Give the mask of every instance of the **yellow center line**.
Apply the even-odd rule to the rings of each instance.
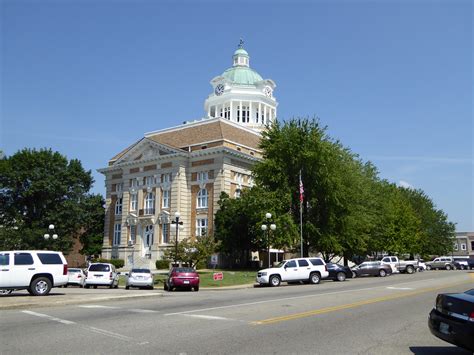
[[[370,299],[342,305],[328,307],[310,311],[288,315],[286,316],[276,317],[263,320],[250,322],[253,325],[263,325],[272,324],[285,321],[299,319],[336,311],[345,310],[343,309],[353,308],[375,303],[397,299],[443,289],[472,282],[473,281],[465,281],[461,282],[429,288],[421,289],[416,291],[406,292],[398,294],[380,297]],[[474,274],[470,274],[471,278],[474,278]]]

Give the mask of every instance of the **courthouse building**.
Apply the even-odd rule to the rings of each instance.
[[[260,133],[266,126],[275,120],[277,112],[277,102],[273,94],[276,84],[270,79],[264,79],[250,67],[249,56],[240,43],[232,58],[232,66],[211,80],[212,92],[204,102],[205,117],[200,120],[189,122],[173,127],[147,133],[141,139],[125,149],[110,160],[107,167],[97,170],[106,176],[106,213],[102,257],[124,259],[126,267],[137,266],[154,266],[155,260],[162,259],[165,249],[174,247],[176,232],[172,223],[177,211],[183,224],[179,227],[178,240],[213,232],[214,215],[218,207],[217,202],[222,191],[233,197],[238,197],[242,189],[252,186],[251,166],[262,157],[259,149]]]

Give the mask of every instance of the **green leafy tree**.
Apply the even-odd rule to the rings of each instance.
[[[103,206],[101,198],[87,195],[93,183],[91,172],[84,170],[79,160],[74,159],[70,160],[60,154],[49,149],[36,150],[24,149],[11,156],[0,159],[0,245],[5,249],[53,249],[67,252],[72,248],[73,238],[77,238],[81,231],[91,232],[91,226],[96,226],[103,223],[103,213],[91,214],[87,212]],[[45,241],[43,237],[51,223],[55,226],[55,232],[59,235],[58,239]]]
[[[165,259],[181,261],[195,268],[198,263],[208,260],[212,254],[213,254],[218,250],[219,242],[214,237],[214,236],[206,234],[202,236],[194,238],[186,238],[178,243],[177,254],[176,253],[176,248],[170,248],[165,251]]]

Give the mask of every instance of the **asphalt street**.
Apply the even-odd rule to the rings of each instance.
[[[219,290],[201,290],[197,292],[134,291],[120,298],[106,298],[121,296],[126,290],[97,290],[63,289],[57,297],[69,298],[81,293],[75,303],[47,302],[49,297],[42,297],[46,303],[7,309],[0,306],[1,323],[0,330],[0,354],[128,353],[183,354],[286,354],[290,353],[327,354],[469,354],[430,335],[427,324],[427,317],[439,292],[460,292],[474,287],[474,273],[463,271],[432,271],[410,275],[394,275],[384,278],[361,278],[341,282],[325,281],[318,285],[283,285],[278,288],[262,287]],[[8,302],[15,297],[33,298],[19,295],[9,297]],[[95,291],[85,295],[83,291]]]

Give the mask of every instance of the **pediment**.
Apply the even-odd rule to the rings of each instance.
[[[122,156],[115,164],[120,164],[128,162],[134,162],[144,160],[149,160],[176,153],[179,153],[180,151],[174,148],[161,144],[149,139],[145,138],[138,143],[131,149]]]

